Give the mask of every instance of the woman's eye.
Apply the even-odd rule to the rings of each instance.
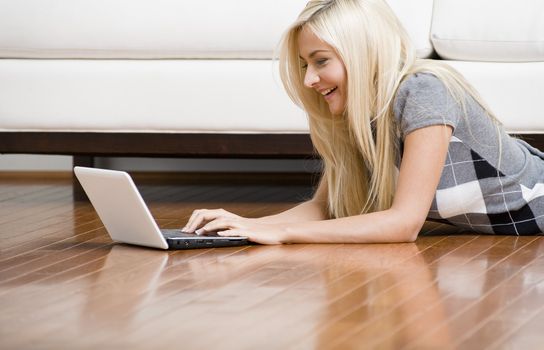
[[[326,64],[328,60],[329,59],[320,59],[314,62],[318,66],[322,66]],[[308,65],[309,64],[305,63],[301,65],[302,70],[303,69],[307,69]]]

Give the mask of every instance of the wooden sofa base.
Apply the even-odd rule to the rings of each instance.
[[[252,159],[300,159],[317,158],[308,134],[184,134],[162,133],[101,133],[79,132],[0,132],[0,153],[37,154],[73,155],[73,166],[94,166],[94,157],[100,156],[107,157],[156,157],[189,158],[229,158]],[[74,199],[85,199],[86,197],[78,182],[74,176]]]
[[[224,158],[261,159],[300,159],[317,158],[308,134],[184,134],[162,133],[100,133],[78,132],[0,132],[0,153],[41,154],[72,155],[74,160],[73,165],[94,167],[94,156],[114,157]],[[537,148],[544,150],[544,134],[527,134],[520,137]],[[74,199],[86,198],[78,182],[74,178]]]
[[[0,132],[0,153],[58,154],[67,155],[111,156],[168,157],[227,158],[306,158],[315,154],[308,134],[181,134],[159,133],[104,133],[72,132]]]

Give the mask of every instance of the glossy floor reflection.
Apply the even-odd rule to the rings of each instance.
[[[21,183],[5,181],[0,184],[0,337],[5,348],[78,348],[291,349],[493,349],[510,348],[539,349],[544,342],[539,326],[544,318],[544,240],[540,237],[449,235],[440,227],[412,244],[253,246],[183,251],[162,251],[112,243],[90,205],[72,202],[69,184],[64,180],[50,183]],[[204,202],[249,216],[265,215],[293,206],[278,193],[300,189],[262,188],[260,202],[244,201],[244,189],[204,190],[195,186],[170,185],[145,185],[140,188],[160,226],[170,228],[182,225],[193,208]],[[198,194],[191,203],[190,193]]]

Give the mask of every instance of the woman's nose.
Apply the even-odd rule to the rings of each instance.
[[[309,88],[313,88],[314,84],[317,84],[315,83],[319,82],[319,77],[313,70],[309,69],[306,72],[304,79],[304,85]]]

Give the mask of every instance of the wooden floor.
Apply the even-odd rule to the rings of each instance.
[[[0,349],[287,349],[543,349],[544,339],[544,242],[543,237],[444,235],[445,230],[439,229],[411,244],[358,245],[305,245],[261,246],[183,251],[162,251],[112,243],[91,205],[72,201],[70,179],[64,176],[33,177],[0,175]],[[201,185],[156,179],[137,183],[160,226],[167,228],[181,227],[193,208],[222,207],[247,216],[261,216],[285,209],[312,194],[308,186],[269,186],[254,184],[219,186],[209,181]]]

